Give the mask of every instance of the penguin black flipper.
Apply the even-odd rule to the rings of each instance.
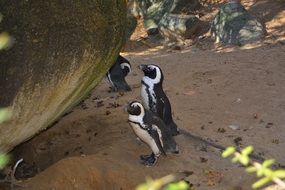
[[[115,87],[118,89],[116,90],[131,91],[131,88],[130,87],[125,80],[126,79],[122,79],[119,81],[115,81],[113,82]]]
[[[159,135],[157,130],[152,127],[148,129],[148,132],[150,135],[154,140],[158,148],[161,152],[163,155],[167,155],[166,154],[162,146]]]
[[[175,136],[179,134],[179,130],[177,126],[174,122],[172,118],[171,108],[170,103],[167,97],[165,96],[164,98],[160,98],[158,101],[157,112],[158,116],[165,122],[166,126],[170,129],[172,136]],[[169,111],[166,111],[167,110]]]
[[[159,98],[157,101],[156,112],[159,117],[164,121],[165,115],[165,104],[163,100],[161,99],[163,98]]]
[[[169,126],[165,126],[167,125],[159,118],[160,117],[154,116],[152,121],[154,125],[159,126],[165,130],[162,131],[162,135],[163,147],[164,151],[170,153],[178,154],[179,152],[178,146],[177,146],[172,134],[171,130],[170,130]]]

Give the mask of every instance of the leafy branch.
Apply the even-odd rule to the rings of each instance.
[[[152,179],[148,177],[146,179],[146,183],[141,184],[136,187],[136,190],[178,190],[190,190],[190,186],[189,185],[186,181],[182,180],[179,179],[184,178],[192,174],[194,172],[190,172],[184,171],[185,172],[180,172],[175,174],[171,174],[158,179]],[[174,182],[178,180],[181,180],[177,182]]]
[[[10,110],[7,108],[0,108],[0,124],[9,119],[11,115]],[[0,170],[1,170],[8,164],[9,160],[9,156],[5,154],[2,154],[0,151]]]
[[[235,163],[239,162],[240,163],[244,166],[246,166],[246,172],[251,173],[256,173],[257,177],[261,178],[260,179],[254,183],[252,184],[252,188],[255,189],[263,186],[272,181],[284,189],[285,189],[285,182],[281,179],[285,179],[285,170],[280,169],[276,170],[272,170],[270,167],[274,164],[275,160],[274,159],[270,159],[266,160],[261,164],[255,161],[251,160],[249,156],[253,151],[253,146],[248,146],[239,152],[238,151],[237,152],[235,147],[230,146],[230,147],[225,148],[227,149],[222,153],[222,157],[226,158],[227,157],[228,157],[233,154],[232,162]]]

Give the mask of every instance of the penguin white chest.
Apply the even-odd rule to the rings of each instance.
[[[141,94],[141,95],[144,107],[147,109],[149,109],[149,98],[148,91],[147,87],[143,84],[142,83]]]
[[[153,153],[158,154],[160,153],[160,151],[156,144],[154,140],[146,130],[141,129],[141,128],[138,124],[134,123],[130,123],[135,134],[145,143],[152,149]]]
[[[141,95],[144,107],[149,110],[153,110],[151,109],[155,108],[156,102],[156,97],[154,92],[153,87],[145,86],[147,85],[142,84],[141,93]]]

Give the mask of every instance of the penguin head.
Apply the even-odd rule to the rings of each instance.
[[[131,66],[129,62],[124,62],[120,63],[120,66],[123,72],[124,76],[126,76],[130,71],[131,73]]]
[[[117,60],[120,64],[120,66],[123,72],[124,76],[126,76],[130,71],[131,73],[131,67],[130,63],[127,59],[120,55],[119,56]]]
[[[162,71],[159,66],[152,64],[144,65],[146,64],[141,64],[140,66],[139,64],[139,69],[141,69],[144,73],[145,77],[149,78],[148,79],[148,81],[150,81],[154,84],[162,83],[163,81],[163,77],[164,79]]]
[[[129,103],[127,107],[127,111],[129,114],[129,115],[137,117],[141,117],[144,116],[145,111],[144,110],[144,106],[143,108],[142,104],[137,101],[132,101],[134,102]]]

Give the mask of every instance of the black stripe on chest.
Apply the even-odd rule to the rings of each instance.
[[[148,102],[149,100],[148,104],[150,109],[151,110],[155,112],[155,103],[152,98],[151,93],[149,89],[150,89],[150,86],[142,80],[142,82],[141,80],[142,84],[146,86],[146,92],[148,96]],[[154,89],[153,90],[154,92]],[[155,97],[155,94],[154,95]]]
[[[139,125],[139,127],[143,130],[148,131],[146,127],[145,129],[141,124],[141,123],[129,120],[128,121],[128,122],[133,123]]]

